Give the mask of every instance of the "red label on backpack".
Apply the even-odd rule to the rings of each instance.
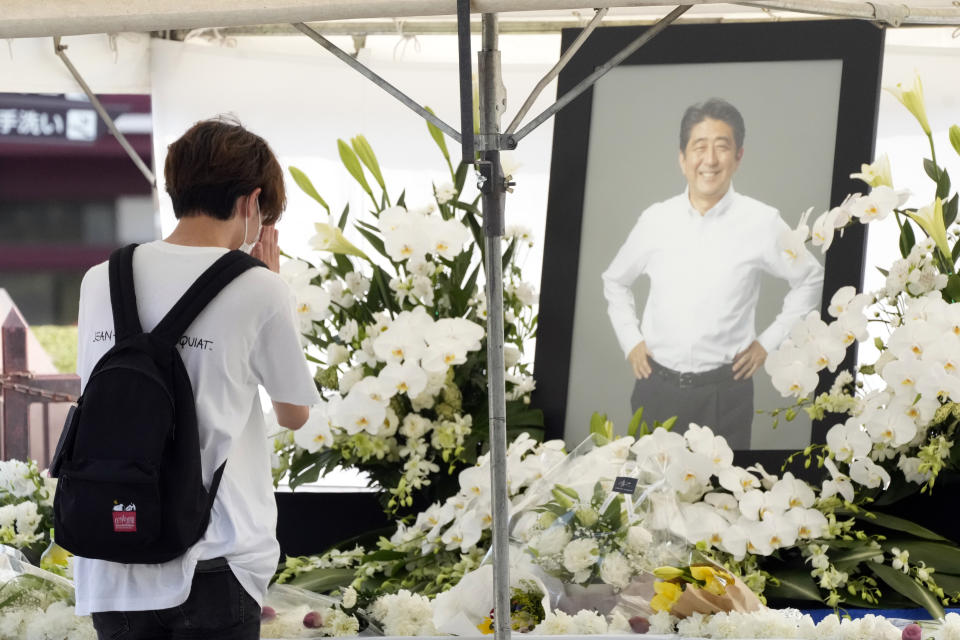
[[[136,532],[136,510],[131,511],[114,511],[113,516],[114,532]]]

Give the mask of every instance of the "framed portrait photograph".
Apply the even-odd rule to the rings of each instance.
[[[825,316],[831,297],[841,286],[862,286],[866,233],[858,225],[837,238],[826,256],[815,246],[789,260],[777,239],[812,207],[812,218],[865,187],[849,177],[873,157],[884,35],[882,29],[861,21],[813,21],[786,23],[671,26],[598,81],[595,86],[558,113],[554,132],[535,370],[537,406],[544,408],[548,437],[562,437],[572,446],[587,436],[592,413],[605,413],[622,435],[639,405],[648,424],[678,415],[680,423],[698,422],[727,437],[740,463],[767,460],[778,466],[784,454],[823,439],[828,425],[812,423],[803,410],[788,422],[782,412],[777,425],[770,411],[793,404],[776,390],[761,363],[811,310]],[[644,28],[598,28],[559,76],[558,95],[562,95],[642,33]],[[564,31],[563,48],[568,47],[579,32]],[[835,373],[822,376],[820,388],[828,387]],[[842,367],[853,367],[855,355],[851,351]]]

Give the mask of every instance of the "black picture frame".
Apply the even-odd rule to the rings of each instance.
[[[835,21],[678,25],[670,27],[624,61],[621,65],[658,65],[821,60],[842,60],[830,206],[838,206],[846,194],[863,191],[864,185],[848,176],[873,157],[879,101],[884,31],[868,21]],[[544,411],[547,438],[562,438],[566,416],[580,251],[594,92],[592,88],[557,113],[554,130],[535,363],[536,390],[532,402]],[[858,224],[836,239],[826,256],[822,311],[825,322],[830,320],[825,311],[834,292],[844,285],[862,288],[867,228]],[[644,32],[647,27],[614,27],[597,29],[558,77],[558,97],[562,95]],[[738,451],[737,463],[761,462],[777,470],[790,449]],[[812,423],[811,441],[824,442],[826,431],[833,423],[825,420]],[[563,30],[562,49],[568,48],[580,30]],[[841,368],[852,369],[857,357],[851,348]],[[817,392],[828,387],[835,374],[822,374]]]

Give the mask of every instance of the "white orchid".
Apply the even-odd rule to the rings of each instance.
[[[851,480],[869,488],[883,487],[885,489],[889,484],[891,479],[887,471],[882,467],[878,465],[868,458],[860,458],[851,463],[849,469],[849,475]]]
[[[870,437],[855,418],[850,418],[845,423],[833,425],[827,433],[826,440],[831,453],[837,461],[848,462],[856,458],[862,458],[869,454],[872,444]]]
[[[311,453],[330,447],[333,442],[333,435],[330,415],[332,408],[325,403],[320,403],[310,408],[309,416],[307,422],[292,433],[296,444]],[[335,407],[340,403],[336,402],[331,406]]]
[[[397,393],[403,393],[412,398],[417,396],[425,389],[427,382],[427,373],[414,361],[407,361],[402,364],[391,362],[382,369],[378,377],[384,384],[389,386]]]
[[[373,399],[366,393],[356,393],[356,384],[354,389],[343,401],[331,415],[331,422],[336,426],[341,428],[351,435],[365,431],[372,434],[378,433],[386,417],[385,405]]]
[[[841,473],[834,463],[830,458],[824,458],[824,464],[831,475],[831,479],[823,482],[820,498],[823,500],[831,497],[835,495],[839,495],[848,502],[852,502],[854,498],[854,489],[849,477]]]

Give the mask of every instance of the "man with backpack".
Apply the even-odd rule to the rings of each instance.
[[[100,639],[154,638],[259,639],[260,607],[279,558],[270,462],[272,450],[260,403],[258,385],[270,395],[279,425],[296,430],[307,421],[310,406],[320,400],[298,339],[292,293],[279,275],[276,223],[286,204],[282,169],[266,142],[234,121],[218,119],[199,122],[168,148],[164,179],[179,224],[166,239],[123,249],[85,274],[80,294],[78,368],[84,393],[57,464],[60,481],[55,507],[56,540],[75,553],[76,612],[91,615]]]

